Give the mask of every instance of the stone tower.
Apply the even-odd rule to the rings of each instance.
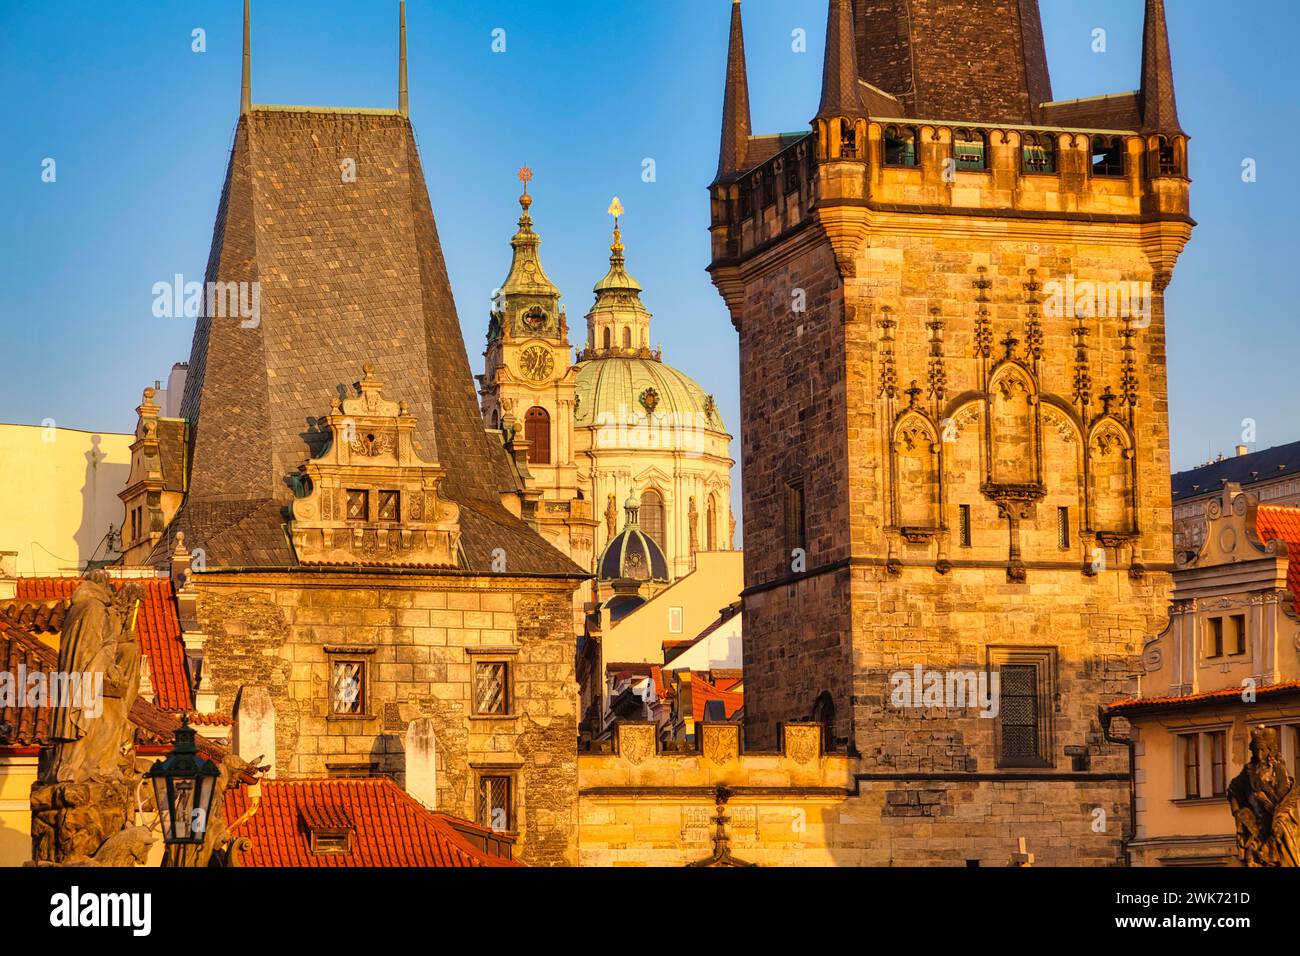
[[[1164,291],[1194,224],[1188,213],[1187,140],[1177,119],[1163,1],[1147,0],[1141,90],[1075,101],[1053,101],[1036,0],[830,0],[821,102],[807,132],[766,136],[751,132],[740,6],[733,2],[718,174],[711,186],[712,275],[740,337],[745,548],[746,745],[773,746],[785,722],[816,719],[831,743],[860,755],[860,798],[881,828],[864,862],[925,863],[993,859],[1022,835],[1041,863],[1115,862],[1128,822],[1127,751],[1102,735],[1097,708],[1133,688],[1144,638],[1162,630],[1172,581]],[[999,689],[997,716],[986,717],[953,689],[982,676]]]
[[[483,427],[407,105],[404,8],[397,110],[263,105],[251,102],[246,5],[243,97],[207,268],[208,288],[257,308],[233,312],[209,305],[196,325],[182,411],[187,430],[186,498],[150,560],[171,567],[203,682],[227,713],[243,688],[266,687],[275,706],[276,773],[297,777],[384,776],[405,780],[404,739],[412,724],[432,729],[437,751],[437,808],[516,835],[520,859],[542,864],[572,861],[575,850],[577,693],[573,672],[571,595],[587,573],[542,539],[524,519],[527,485],[499,440]]]

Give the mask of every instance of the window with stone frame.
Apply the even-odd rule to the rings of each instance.
[[[1230,656],[1241,656],[1247,653],[1247,623],[1245,614],[1235,614],[1228,617],[1229,628],[1227,652]]]
[[[513,776],[505,773],[485,773],[478,776],[476,822],[481,826],[489,828],[497,832],[508,832],[513,830],[514,824],[512,801]]]
[[[1224,656],[1224,621],[1222,617],[1213,617],[1205,620],[1205,647],[1204,654],[1207,659],[1216,659]]]
[[[509,662],[501,660],[475,660],[474,665],[474,714],[484,716],[505,716],[509,714],[511,705],[510,666]]]
[[[988,668],[998,673],[997,692],[998,712],[994,724],[996,766],[1000,768],[1046,768],[1054,766],[1054,717],[1056,709],[1056,652],[1054,648],[990,646],[988,650]]]
[[[368,715],[367,661],[359,657],[330,656],[329,712],[331,716],[342,717],[363,717]]]
[[[1069,550],[1071,546],[1071,536],[1069,508],[1066,506],[1062,506],[1057,509],[1058,525],[1057,531],[1058,547],[1061,550]]]
[[[401,522],[400,493],[395,490],[379,490],[378,495],[378,520],[388,522]]]
[[[787,482],[784,489],[784,534],[785,548],[787,552],[797,549],[806,549],[806,519],[803,480],[799,479],[792,482]]]
[[[370,516],[369,503],[369,491],[364,489],[347,489],[346,494],[347,520],[367,522]]]
[[[1226,794],[1230,769],[1228,729],[1225,725],[1175,735],[1175,763],[1178,778],[1175,784],[1175,799],[1221,798]]]
[[[968,548],[972,546],[972,536],[971,505],[962,503],[959,507],[959,546]]]

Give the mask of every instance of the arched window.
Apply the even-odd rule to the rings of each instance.
[[[710,494],[706,507],[706,550],[711,551],[717,550],[717,516],[716,495]]]
[[[854,158],[858,157],[856,131],[853,122],[845,118],[841,123],[841,130],[840,155],[845,158]]]
[[[494,409],[492,415],[492,429],[499,429],[500,425],[500,420],[499,411]]]
[[[624,348],[631,348],[632,344],[632,332],[630,327],[624,327],[622,338]]]
[[[603,348],[608,351],[612,345],[612,332],[610,328],[606,327],[603,331]]]
[[[884,129],[884,160],[886,165],[913,167],[917,165],[916,132],[912,127],[890,125]]]
[[[1057,172],[1056,157],[1056,136],[1051,133],[1026,133],[1022,140],[1022,172],[1030,173],[1052,174]]]
[[[813,707],[812,720],[822,727],[823,745],[823,752],[833,752],[835,747],[834,725],[835,719],[835,707],[829,692],[823,691],[816,700]]]
[[[1123,137],[1098,136],[1093,136],[1091,152],[1091,168],[1093,176],[1120,177],[1125,176],[1125,149]]]
[[[981,171],[986,169],[986,137],[982,131],[969,129],[959,129],[954,134],[952,149],[956,169],[968,171]]]
[[[653,539],[665,553],[667,552],[665,536],[665,510],[662,495],[653,489],[647,489],[640,497],[641,505],[639,519],[643,531]]]
[[[528,455],[529,464],[551,464],[551,434],[549,413],[543,408],[535,406],[528,410],[525,417],[525,438],[530,444]]]

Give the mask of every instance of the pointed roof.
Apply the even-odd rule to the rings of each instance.
[[[741,0],[733,0],[726,76],[719,162],[715,184],[724,181],[745,168],[747,146],[751,133],[751,117],[741,13]]]
[[[510,241],[513,251],[512,264],[508,275],[501,287],[502,295],[538,295],[559,298],[560,292],[545,273],[539,256],[540,236],[534,231],[530,208],[534,198],[528,193],[528,184],[532,174],[525,166],[520,172],[520,178],[525,185],[519,200],[522,212],[518,222],[518,230]]]
[[[1142,128],[1144,132],[1182,132],[1178,118],[1164,0],[1146,0],[1141,79]]]
[[[817,117],[866,116],[859,93],[859,75],[853,14],[851,0],[829,0],[826,42],[821,100]]]
[[[500,496],[517,492],[518,479],[501,443],[485,433],[411,122],[395,110],[352,110],[254,106],[238,123],[217,218],[206,281],[241,284],[257,293],[255,314],[247,317],[202,316],[197,320],[181,415],[192,424],[188,496],[151,560],[167,561],[175,531],[182,530],[189,548],[203,547],[208,568],[287,568],[297,563],[287,535],[286,510],[295,499],[290,479],[309,458],[319,455],[330,433],[318,421],[355,385],[359,364],[372,362],[392,401],[405,401],[415,421],[415,452],[448,472],[439,492],[459,505],[465,570],[490,573],[495,548],[506,550],[511,573],[581,576],[583,572],[506,509]],[[364,175],[340,177],[338,158],[351,158]]]

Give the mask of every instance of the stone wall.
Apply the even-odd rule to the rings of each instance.
[[[573,862],[575,836],[577,704],[569,590],[545,579],[439,575],[318,573],[309,574],[208,572],[195,574],[200,625],[207,636],[204,661],[221,709],[229,712],[242,685],[268,687],[277,713],[277,774],[282,777],[385,773],[403,783],[405,731],[411,720],[432,719],[436,736],[438,809],[476,820],[476,770],[513,775],[517,857],[532,866]],[[330,651],[336,647],[368,660],[367,715],[362,719],[329,715]],[[510,716],[472,716],[474,652],[511,662]]]

